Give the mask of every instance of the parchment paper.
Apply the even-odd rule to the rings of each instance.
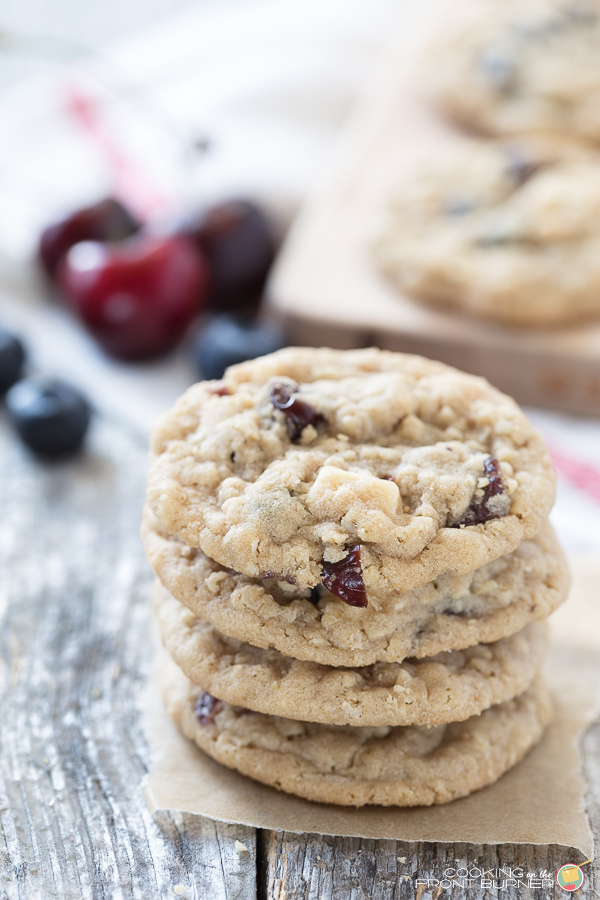
[[[357,810],[305,801],[279,792],[220,766],[180,735],[164,710],[157,687],[150,685],[144,711],[146,727],[156,761],[144,784],[144,794],[150,811],[173,810],[206,816],[217,820],[275,830],[415,841],[443,842],[556,844],[576,848],[588,857],[593,856],[593,839],[585,811],[585,790],[578,747],[585,728],[598,713],[600,676],[600,560],[584,557],[572,558],[573,588],[568,601],[551,618],[553,637],[546,670],[556,701],[555,718],[543,740],[517,767],[505,775],[496,784],[444,806],[408,809],[365,807]]]

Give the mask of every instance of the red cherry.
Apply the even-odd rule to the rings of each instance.
[[[174,347],[193,320],[204,308],[209,280],[209,269],[205,260],[191,241],[181,236],[162,238],[141,235],[116,245],[88,242],[76,244],[61,262],[57,272],[59,285],[88,328],[107,352],[122,358],[135,359],[157,355]]]
[[[83,241],[119,241],[131,235],[142,226],[125,207],[117,199],[109,198],[94,205],[74,212],[65,218],[45,228],[40,236],[38,255],[40,261],[50,278],[54,278],[58,264],[72,246]]]
[[[220,311],[253,307],[260,301],[263,289],[276,252],[276,243],[271,224],[263,210],[251,202],[243,199],[233,199],[212,206],[175,224],[175,232],[190,237],[205,254],[211,266],[210,302],[213,308]]]

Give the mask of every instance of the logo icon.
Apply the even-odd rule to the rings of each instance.
[[[558,870],[556,878],[558,885],[564,890],[568,892],[572,892],[577,890],[582,887],[585,877],[581,868],[574,864],[568,864],[563,866]]]

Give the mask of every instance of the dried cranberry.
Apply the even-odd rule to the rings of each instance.
[[[346,557],[336,563],[323,562],[323,575],[322,582],[331,593],[337,596],[344,602],[351,606],[365,608],[368,604],[367,596],[362,576],[361,560],[360,562],[361,550],[360,545],[356,545],[349,552]]]
[[[309,425],[315,426],[325,420],[324,416],[297,395],[299,384],[294,387],[288,384],[279,383],[272,386],[270,394],[271,401],[276,408],[283,412],[286,417],[286,424],[292,441],[295,442],[299,440],[304,429]]]
[[[476,490],[470,504],[462,518],[450,527],[469,526],[480,524],[493,519],[499,518],[507,513],[510,504],[498,461],[493,456],[488,456],[484,462],[484,474],[489,481],[483,489]],[[499,502],[491,503],[492,498],[505,495],[505,503]]]
[[[474,198],[463,195],[454,193],[447,197],[443,203],[443,213],[449,216],[456,217],[463,216],[475,210],[478,205]]]
[[[502,48],[491,46],[484,50],[479,59],[479,67],[492,89],[508,95],[514,92],[517,85],[517,68],[516,61],[511,54],[506,53]]]
[[[227,386],[223,385],[224,386],[217,386],[208,390],[212,394],[217,395],[222,397],[231,395],[231,391]]]
[[[540,170],[548,165],[548,163],[531,158],[522,148],[515,144],[510,144],[505,149],[507,157],[507,172],[511,176],[518,186],[523,185]]]
[[[277,574],[270,570],[266,570],[260,573],[260,578],[264,580],[269,579],[275,579],[286,583],[291,585],[295,585],[296,583],[294,576],[290,575],[285,575]]]
[[[194,709],[197,717],[202,725],[206,725],[213,724],[215,715],[222,709],[222,702],[207,692],[203,692],[196,698]]]

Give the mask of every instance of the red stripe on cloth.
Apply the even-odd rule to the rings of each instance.
[[[113,174],[114,182],[114,194],[132,208],[134,212],[143,219],[150,218],[158,212],[163,212],[168,206],[167,198],[143,175],[139,165],[135,164],[122,150],[106,126],[95,101],[78,87],[72,84],[66,88],[67,109],[73,119],[95,144],[102,153]]]
[[[550,448],[551,457],[557,473],[572,485],[585,493],[596,501],[600,503],[600,469],[564,454],[554,448]]]

